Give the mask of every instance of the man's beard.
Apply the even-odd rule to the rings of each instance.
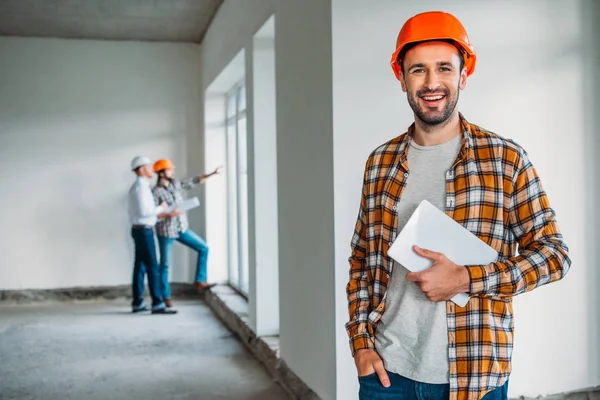
[[[408,102],[418,119],[427,125],[434,126],[441,124],[448,120],[455,110],[459,97],[459,89],[457,88],[456,94],[454,97],[450,97],[450,91],[444,88],[433,91],[434,92],[422,89],[416,92],[416,98],[409,91],[407,94]],[[426,95],[445,95],[446,105],[442,112],[433,114],[427,110],[420,106],[419,102],[419,98]]]

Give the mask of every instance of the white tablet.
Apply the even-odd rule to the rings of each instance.
[[[485,265],[497,260],[498,254],[495,250],[429,202],[424,200],[418,206],[388,251],[388,255],[411,272],[419,272],[431,267],[432,261],[419,256],[412,250],[414,245],[430,250],[442,253],[455,263],[459,265]],[[470,298],[466,293],[461,293],[450,299],[456,304],[464,308]]]

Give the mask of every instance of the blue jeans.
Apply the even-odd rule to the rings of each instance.
[[[449,384],[430,384],[417,382],[394,373],[388,372],[391,384],[390,388],[385,388],[381,384],[377,375],[373,374],[358,378],[360,383],[359,400],[449,400]],[[481,400],[508,400],[508,380],[505,384],[486,394]]]
[[[140,229],[135,228],[130,231],[134,241],[135,251],[135,255],[132,286],[133,299],[132,304],[133,310],[145,307],[143,298],[145,275],[148,274],[148,284],[152,300],[152,310],[164,308],[165,306],[160,293],[160,284],[158,272],[158,265],[156,255],[156,249],[153,230],[149,228]]]
[[[207,270],[208,248],[205,241],[193,231],[189,230],[179,234],[179,238],[158,237],[160,253],[160,277],[162,298],[170,299],[169,272],[169,267],[171,256],[171,252],[172,246],[175,240],[190,248],[198,253],[195,282],[206,282],[207,278]]]

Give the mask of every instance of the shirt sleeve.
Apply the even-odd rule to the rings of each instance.
[[[555,215],[535,169],[528,158],[527,153],[523,151],[518,172],[514,181],[509,211],[509,225],[518,243],[518,256],[506,258],[487,265],[475,265],[467,266],[470,277],[470,294],[504,297],[511,297],[534,289],[545,284],[562,279],[568,272],[571,264],[567,247],[560,232]]]
[[[187,190],[189,190],[196,186],[200,181],[200,177],[190,177],[192,178],[187,178],[180,181],[179,180],[179,185],[182,189]]]
[[[156,216],[162,213],[162,207],[156,205],[154,197],[150,192],[150,195],[147,193],[148,189],[140,186],[137,186],[135,192],[136,202],[139,208],[139,217],[147,217]]]
[[[367,280],[367,262],[366,258],[367,246],[367,242],[366,231],[369,224],[368,217],[368,212],[367,195],[369,191],[368,173],[371,162],[370,158],[365,169],[362,194],[358,217],[356,222],[353,236],[351,242],[351,255],[349,259],[350,269],[350,278],[346,288],[348,303],[349,320],[346,324],[346,328],[350,341],[350,345],[353,357],[359,349],[375,349],[373,333],[368,322],[368,318],[371,306]]]

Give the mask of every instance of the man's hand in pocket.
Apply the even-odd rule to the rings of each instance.
[[[383,361],[376,351],[369,349],[362,349],[357,351],[354,357],[359,377],[363,377],[375,373],[377,373],[379,380],[384,387],[390,387],[390,382],[389,377],[385,369]]]

